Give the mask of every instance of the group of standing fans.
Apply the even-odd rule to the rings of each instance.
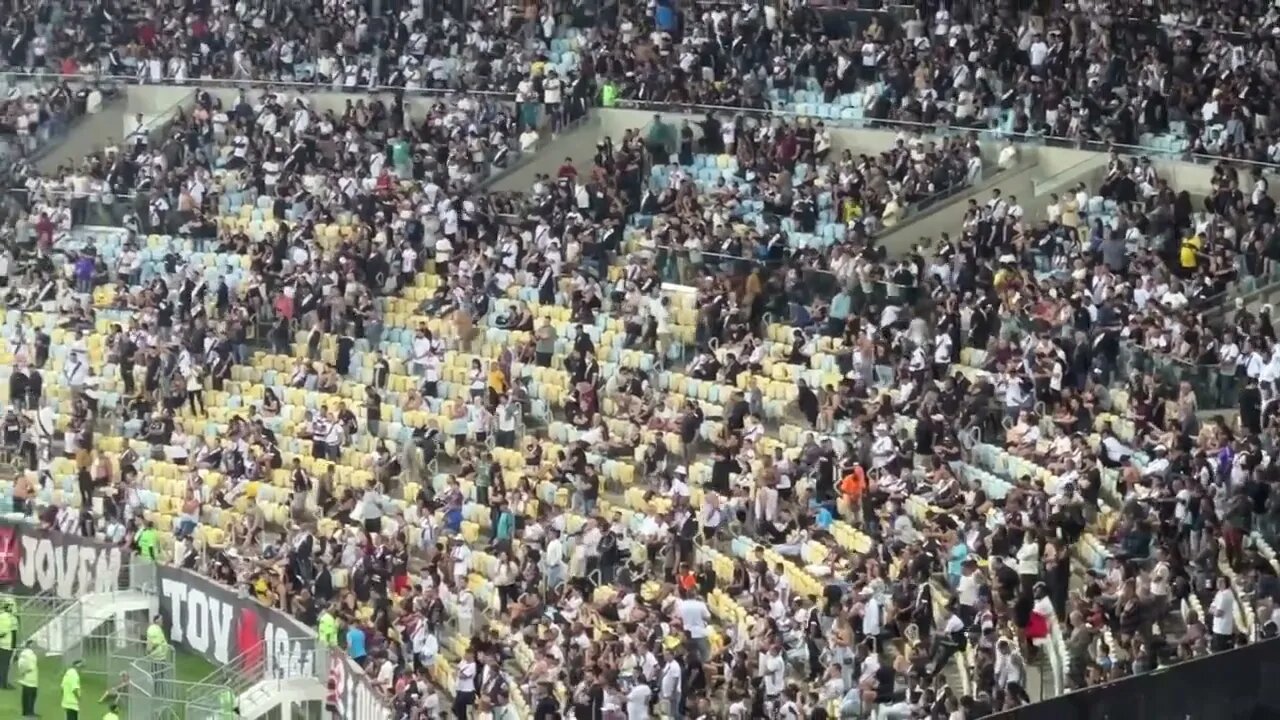
[[[433,6],[401,2],[338,4],[294,0],[268,6],[222,5],[184,14],[164,14],[129,5],[107,9],[79,3],[46,3],[0,29],[5,64],[11,71],[116,76],[154,84],[214,80],[260,80],[348,88],[379,86],[510,92],[528,106],[540,106],[552,124],[578,116],[592,104],[636,100],[782,110],[826,117],[950,125],[1224,156],[1268,162],[1280,159],[1273,94],[1276,16],[1264,3],[1239,2],[1227,16],[1167,3],[1026,3],[1006,8],[975,1],[857,9],[813,3],[735,7],[711,2],[687,9],[665,0],[641,8],[608,3],[456,2]],[[520,120],[526,128],[538,117],[532,108]]]
[[[921,7],[915,17],[870,12],[852,35],[821,8],[551,6],[478,3],[443,8],[382,3],[378,19],[363,5],[280,3],[181,16],[52,3],[0,31],[10,67],[128,75],[153,83],[215,78],[512,91],[514,105],[467,94],[438,103],[356,96],[343,113],[320,112],[292,91],[244,92],[225,105],[205,92],[160,134],[135,133],[55,175],[22,175],[22,212],[7,223],[5,447],[24,471],[12,485],[13,505],[54,528],[128,542],[162,528],[164,554],[297,615],[362,665],[401,718],[669,718],[982,717],[1038,699],[1276,634],[1275,386],[1280,370],[1270,310],[1242,306],[1221,321],[1204,312],[1225,292],[1264,283],[1280,253],[1267,173],[1222,165],[1207,199],[1178,192],[1144,158],[1113,154],[1102,186],[1062,189],[1039,219],[999,192],[971,206],[965,224],[900,258],[887,258],[872,239],[933,195],[981,179],[983,129],[1180,148],[1271,162],[1280,156],[1269,136],[1273,17],[1219,34],[1174,8],[1078,5],[990,13],[980,2]],[[705,113],[678,127],[658,118],[510,198],[477,190],[526,148],[523,132],[627,99],[823,113],[762,120]],[[953,124],[976,131],[944,138],[909,132],[886,154],[834,153],[828,125],[853,117]]]

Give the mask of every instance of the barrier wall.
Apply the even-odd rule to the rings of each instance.
[[[1182,663],[1141,675],[1078,691],[993,716],[991,720],[1268,720],[1280,717],[1280,685],[1273,680],[1280,667],[1280,641],[1268,640],[1209,657]]]
[[[157,567],[155,592],[158,612],[164,617],[170,642],[221,667],[234,661],[261,668],[273,678],[320,676],[336,683],[340,717],[346,720],[391,720],[391,705],[358,665],[339,650],[317,652],[315,631],[287,614],[193,572],[162,565]],[[66,598],[113,590],[128,584],[122,574],[128,571],[128,549],[72,535],[47,531],[22,523],[0,520],[0,586],[32,592],[51,592]]]

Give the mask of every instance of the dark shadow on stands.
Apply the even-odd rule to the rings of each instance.
[[[1275,682],[1280,666],[1280,642],[1272,639],[1208,657],[1182,663],[1141,675],[1070,693],[1045,701],[991,716],[991,720],[1267,720],[1280,717],[1280,683]]]

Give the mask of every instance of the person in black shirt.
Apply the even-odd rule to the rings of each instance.
[[[7,458],[12,458],[19,448],[22,436],[22,420],[12,406],[4,416],[2,427],[4,452]]]
[[[21,410],[25,409],[25,402],[27,398],[28,378],[21,367],[15,367],[10,377],[9,386],[9,396],[12,400],[13,405],[13,409]]]
[[[161,364],[159,353],[153,349],[144,351],[145,359],[144,388],[146,395],[153,396],[157,392],[159,388]]]
[[[389,363],[380,349],[375,354],[375,360],[373,370],[373,386],[384,391],[387,387],[390,373]]]
[[[366,420],[368,432],[372,435],[377,436],[381,412],[381,406],[382,398],[373,386],[367,386],[365,395],[364,404],[366,411]]]
[[[1246,376],[1246,384],[1239,396],[1239,417],[1241,426],[1249,433],[1255,435],[1261,434],[1262,430],[1261,413],[1261,395],[1256,378]]]
[[[726,409],[726,428],[728,432],[736,435],[741,433],[745,426],[745,419],[749,412],[749,404],[745,401],[742,391],[736,390],[732,393],[730,402]]]
[[[318,613],[315,601],[308,589],[304,587],[297,590],[291,601],[291,612],[295,617],[308,626],[315,626],[318,621]]]
[[[43,393],[43,377],[41,372],[34,368],[28,368],[26,388],[27,392],[26,399],[27,403],[27,407],[38,407],[41,401]]]
[[[337,373],[341,376],[345,376],[349,373],[352,353],[355,343],[355,339],[349,335],[343,334],[337,341],[337,349],[335,367]]]
[[[551,689],[550,683],[544,681],[539,683],[537,699],[534,706],[533,720],[563,720],[559,703]]]
[[[821,453],[816,462],[815,492],[820,502],[829,502],[835,499],[836,468],[834,459],[835,453],[831,446],[829,438],[823,438]]]
[[[730,491],[730,480],[732,476],[742,471],[733,451],[726,447],[718,449],[712,468],[710,486],[712,490],[721,495],[728,495]]]
[[[43,368],[47,362],[49,357],[51,344],[51,337],[42,329],[36,332],[35,339],[35,358],[34,367],[39,368]]]
[[[343,402],[338,404],[337,421],[341,424],[346,435],[350,437],[356,435],[359,429],[357,419],[353,411]]]

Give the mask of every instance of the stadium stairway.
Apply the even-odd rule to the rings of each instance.
[[[325,685],[316,677],[295,677],[282,679],[263,679],[254,684],[238,696],[238,719],[243,720],[254,720],[265,715],[278,707],[286,708],[282,715],[289,717],[297,717],[293,714],[292,705],[297,704],[324,701],[326,693]]]
[[[154,606],[152,597],[140,590],[128,590],[88,593],[67,607],[35,632],[34,641],[48,655],[59,656],[79,646],[109,620],[116,619],[119,626],[124,626],[126,613],[143,610],[151,612]]]

